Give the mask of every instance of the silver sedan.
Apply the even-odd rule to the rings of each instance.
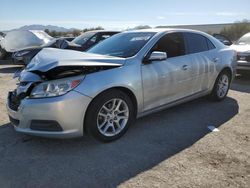
[[[138,117],[200,97],[208,95],[212,100],[221,101],[226,97],[232,80],[235,74],[236,60],[236,55],[235,51],[227,47],[211,36],[202,32],[180,29],[152,29],[148,30],[130,31],[118,34],[93,47],[86,53],[69,50],[51,49],[44,49],[34,57],[25,70],[21,72],[17,89],[9,93],[7,107],[10,119],[16,131],[28,134],[48,137],[65,138],[80,136],[89,134],[102,141],[112,141],[122,136],[134,121]]]

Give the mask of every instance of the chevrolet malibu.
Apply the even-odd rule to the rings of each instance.
[[[211,36],[199,31],[176,29],[152,29],[150,30],[128,31],[113,36],[90,49],[87,53],[70,50],[54,49],[50,48],[44,49],[34,57],[29,65],[20,75],[17,89],[9,93],[7,107],[10,120],[16,131],[28,134],[48,137],[65,138],[81,136],[89,134],[102,141],[112,141],[122,136],[133,122],[137,118],[165,108],[173,106],[203,96],[208,96],[217,101],[223,100],[227,95],[231,81],[235,74],[236,58],[236,53]]]

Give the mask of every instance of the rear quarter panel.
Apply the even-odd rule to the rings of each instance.
[[[231,69],[232,73],[232,78],[234,78],[236,73],[237,58],[237,54],[236,51],[228,47],[227,47],[225,48],[224,48],[219,51],[221,58],[222,61],[221,65],[220,70],[224,69],[225,67],[229,67]]]

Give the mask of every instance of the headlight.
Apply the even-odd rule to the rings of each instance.
[[[79,85],[82,80],[82,76],[81,78],[77,77],[73,77],[75,78],[68,78],[57,80],[52,81],[44,82],[34,87],[30,95],[30,98],[38,98],[51,97],[60,96],[65,94],[73,89]]]
[[[28,50],[24,51],[20,51],[15,53],[15,56],[18,57],[28,54],[30,51],[26,51]]]

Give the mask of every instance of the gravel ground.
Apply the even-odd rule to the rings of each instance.
[[[222,102],[216,103],[203,98],[156,113],[137,120],[136,124],[130,128],[126,135],[117,141],[107,144],[100,143],[88,137],[66,140],[57,140],[33,137],[16,133],[9,123],[5,108],[7,91],[15,87],[15,81],[10,77],[21,67],[10,65],[6,62],[0,62],[0,187],[76,187],[159,187],[250,187],[250,78],[238,77],[234,82],[227,98]],[[211,132],[206,126],[216,126],[220,132]]]

